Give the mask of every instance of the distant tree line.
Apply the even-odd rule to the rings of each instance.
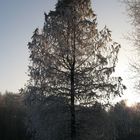
[[[47,99],[47,103],[45,106],[42,104],[38,105],[34,108],[34,112],[30,113],[29,109],[25,108],[25,102],[23,102],[24,97],[20,95],[7,92],[6,94],[0,95],[0,140],[34,140],[35,138],[39,140],[58,140],[69,139],[68,129],[70,129],[69,114],[67,110],[67,105],[64,98],[60,98],[52,96]],[[80,140],[111,140],[137,140],[140,136],[140,104],[137,104],[131,107],[126,106],[125,101],[122,101],[111,107],[107,110],[99,103],[95,103],[95,105],[91,107],[82,107],[78,105],[76,107],[76,111],[77,115],[76,119],[78,123],[76,124],[77,130],[77,139]],[[34,120],[29,121],[27,116],[34,114]],[[30,130],[32,126],[32,131]]]
[[[138,140],[138,139],[140,136],[140,105],[139,103],[135,105],[130,107],[126,106],[126,101],[122,101],[118,103],[115,106],[111,107],[111,108],[108,113],[110,114],[111,119],[114,124],[114,129],[116,130],[114,130],[116,134],[116,138],[119,140]]]
[[[136,106],[130,107],[126,106],[126,105],[125,101],[122,101],[113,106],[108,109],[105,109],[101,104],[97,102],[92,106],[90,107],[77,105],[75,106],[76,116],[76,131],[77,135],[76,139],[79,140],[86,140],[84,139],[91,140],[137,140],[140,136],[140,104],[134,105]],[[30,124],[28,122],[28,128],[32,127],[31,128],[33,134],[34,132],[34,139],[41,140],[47,139],[50,140],[65,140],[65,139],[69,140],[70,138],[70,114],[69,116],[70,111],[68,110],[68,106],[66,103],[65,98],[63,98],[51,96],[46,99],[47,101],[45,105],[43,104],[37,104],[33,106],[32,111],[30,109],[30,115],[28,112],[28,117],[32,118]]]
[[[6,92],[5,94],[0,94],[0,139],[3,140],[28,140],[28,138],[26,129],[25,124],[25,118],[26,110],[24,105],[22,101],[22,96],[18,94],[14,94],[10,92]]]

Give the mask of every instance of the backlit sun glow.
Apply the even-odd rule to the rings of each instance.
[[[127,100],[126,100],[125,104],[126,102],[126,106],[131,107],[136,105],[136,102],[133,100],[129,100],[131,99]]]

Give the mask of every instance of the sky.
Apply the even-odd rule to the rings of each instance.
[[[31,41],[31,37],[35,28],[42,28],[44,23],[44,12],[48,13],[49,11],[54,9],[57,0],[0,0],[0,91],[3,92],[7,91],[18,92],[19,89],[25,87],[23,86],[27,83],[28,77],[29,53],[27,43]],[[138,100],[137,95],[132,95],[133,85],[130,79],[131,79],[128,65],[131,54],[130,44],[128,42],[124,37],[127,33],[131,31],[131,27],[125,10],[125,6],[117,0],[91,0],[93,8],[97,16],[98,28],[101,29],[106,25],[112,32],[112,37],[115,41],[119,42],[122,46],[119,55],[119,59],[116,70],[116,75],[121,76],[124,80],[124,82],[128,88],[126,92],[127,94],[122,97],[126,98]]]

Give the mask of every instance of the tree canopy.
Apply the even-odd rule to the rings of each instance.
[[[122,83],[122,77],[112,77],[111,74],[115,71],[115,67],[117,62],[117,56],[121,45],[116,42],[112,41],[111,36],[111,31],[106,27],[100,31],[97,29],[97,25],[96,16],[91,8],[91,4],[90,0],[59,0],[54,11],[50,11],[47,15],[45,12],[45,18],[44,27],[41,33],[38,28],[34,32],[32,37],[32,41],[28,44],[30,52],[30,57],[31,63],[29,67],[30,76],[30,80],[27,86],[27,92],[28,101],[32,104],[40,103],[44,103],[46,99],[51,96],[62,97],[66,98],[66,102],[70,108],[71,132],[71,140],[75,140],[76,136],[76,103],[84,107],[88,107],[93,105],[97,102],[106,105],[109,103],[109,99],[116,96],[121,96],[122,92],[125,87]]]

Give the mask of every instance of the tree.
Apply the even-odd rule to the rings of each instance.
[[[140,118],[140,108],[139,104],[135,104],[134,106],[128,107],[126,104],[126,100],[123,100],[119,102],[114,106],[110,109],[108,113],[110,114],[110,120],[114,126],[111,128],[114,129],[115,135],[114,139],[121,140],[138,140],[140,135],[140,120],[139,122]]]
[[[120,47],[118,43],[112,41],[111,36],[111,31],[106,27],[99,32],[97,28],[96,17],[91,7],[91,3],[90,0],[58,0],[56,7],[54,11],[50,11],[49,14],[45,14],[45,21],[42,33],[39,33],[39,29],[36,29],[32,37],[32,41],[28,44],[30,52],[30,56],[31,64],[29,67],[30,75],[29,73],[30,79],[26,92],[30,103],[33,104],[39,102],[43,103],[47,97],[52,96],[63,97],[67,99],[67,104],[69,105],[71,118],[71,140],[76,140],[76,112],[75,108],[77,103],[82,106],[91,106],[97,101],[103,104],[108,104],[110,98],[113,96],[121,95],[124,88],[121,77],[111,77],[111,75],[115,70],[116,63],[117,61],[117,57]]]
[[[140,1],[138,0],[124,0],[125,5],[126,3],[128,15],[130,17],[131,21],[130,21],[134,28],[134,32],[131,34],[131,39],[133,42],[136,48],[139,50],[140,42]]]
[[[130,114],[130,110],[131,109],[127,108],[126,103],[127,102],[123,100],[119,102],[120,103],[115,104],[115,106],[110,109],[110,114],[111,118],[110,116],[112,122],[114,126],[113,128],[114,130],[114,134],[117,139],[122,139],[126,137],[130,134],[132,129],[131,128],[131,119],[130,115],[132,112]]]
[[[140,81],[140,75],[139,77],[140,69],[139,57],[140,51],[140,1],[138,0],[124,0],[122,1],[126,4],[128,16],[129,16],[131,24],[133,28],[133,30],[130,36],[128,37],[130,41],[131,41],[133,45],[132,45],[134,50],[136,51],[137,58],[134,59],[136,60],[132,60],[132,63],[130,64],[132,67],[134,72],[135,72],[137,81]],[[140,82],[136,82],[136,89],[140,90]]]
[[[11,92],[6,92],[2,95],[0,95],[0,133],[0,139],[5,140],[28,140],[30,139],[29,134],[28,136],[26,132],[26,128],[24,122],[24,121],[26,114],[26,110],[24,105],[22,101],[23,99],[23,97],[21,95],[15,94]]]

